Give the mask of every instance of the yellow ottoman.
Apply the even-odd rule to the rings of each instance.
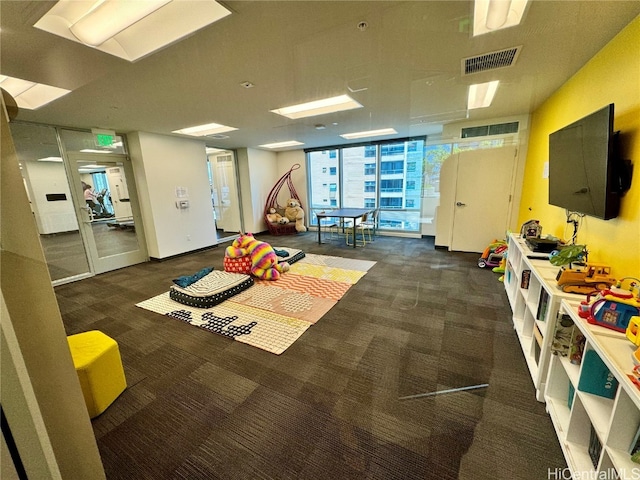
[[[126,381],[117,342],[100,331],[90,331],[66,337],[68,342],[76,371],[78,375],[81,387],[90,417],[93,418],[101,414],[126,388]]]

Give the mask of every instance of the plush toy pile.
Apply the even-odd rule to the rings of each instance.
[[[225,259],[237,259],[249,256],[251,260],[251,274],[260,279],[269,280],[275,280],[279,279],[281,274],[289,270],[289,263],[279,263],[278,258],[274,250],[270,244],[256,240],[250,232],[239,236],[225,251]],[[227,261],[225,263],[225,270],[228,271]]]

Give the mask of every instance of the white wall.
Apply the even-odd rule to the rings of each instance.
[[[34,213],[37,226],[40,234],[48,234],[78,230],[78,225],[65,171],[63,164],[55,162],[45,162],[30,161],[22,163],[25,169],[31,207]],[[63,201],[48,201],[45,194],[66,194],[67,199]]]
[[[141,132],[128,133],[128,142],[136,179],[149,255],[153,258],[164,258],[211,246],[216,243],[216,236],[206,161],[205,144],[201,141]],[[189,207],[185,209],[176,208],[177,200],[189,200]]]
[[[240,181],[241,197],[245,232],[257,233],[266,231],[267,227],[264,221],[264,209],[269,193],[277,181],[284,172],[278,172],[276,152],[265,151],[256,149],[239,149],[237,153]]]
[[[426,236],[434,236],[436,232],[436,211],[440,201],[440,195],[433,195],[431,196],[423,196],[421,204],[421,235]]]
[[[307,192],[308,184],[306,164],[306,156],[303,150],[291,150],[277,153],[277,165],[280,176],[285,173],[295,164],[299,164],[300,168],[296,170],[292,173],[292,182],[302,202],[305,209],[305,214],[308,207],[307,202]],[[281,204],[288,199],[288,190],[285,186],[278,197]]]

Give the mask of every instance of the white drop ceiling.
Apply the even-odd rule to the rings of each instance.
[[[392,127],[399,133],[388,138],[441,134],[443,123],[462,121],[488,121],[531,113],[640,13],[640,1],[530,0],[520,26],[472,37],[473,2],[461,0],[437,1],[235,1],[221,2],[232,14],[184,39],[133,63],[34,28],[33,24],[56,2],[1,0],[0,5],[0,74],[73,90],[69,94],[35,111],[21,111],[16,120],[82,128],[110,129],[122,133],[141,131],[172,135],[174,130],[213,122],[239,129],[206,139],[209,145],[225,149],[247,147],[292,140],[303,142],[305,148],[348,143],[339,134]],[[295,120],[270,112],[277,108],[348,93],[364,108]],[[465,75],[462,66],[466,58],[518,47],[518,55],[512,66]],[[497,80],[501,81],[491,107],[466,110],[468,85]]]

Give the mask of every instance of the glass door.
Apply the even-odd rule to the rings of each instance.
[[[98,145],[91,132],[57,128],[53,126],[14,121],[9,125],[20,163],[21,173],[53,284],[57,285],[77,280],[110,270],[146,261],[147,256],[130,159],[127,155],[124,138],[116,135],[110,145]],[[83,189],[83,185],[91,185],[91,189]],[[85,194],[93,203],[85,200]]]
[[[244,231],[237,173],[237,166],[234,151],[224,150],[212,147],[206,148],[210,188],[218,243],[235,238],[240,231]]]
[[[136,192],[133,183],[133,173],[130,161],[126,155],[112,153],[108,155],[96,153],[68,153],[69,171],[77,207],[77,217],[93,272],[97,274],[134,264],[147,261],[147,252],[142,230]]]
[[[10,127],[20,164],[20,169],[32,212],[39,234],[41,243],[51,278],[54,284],[62,283],[87,277],[92,275],[87,255],[79,228],[76,210],[59,144],[55,127],[44,125],[11,122]]]

